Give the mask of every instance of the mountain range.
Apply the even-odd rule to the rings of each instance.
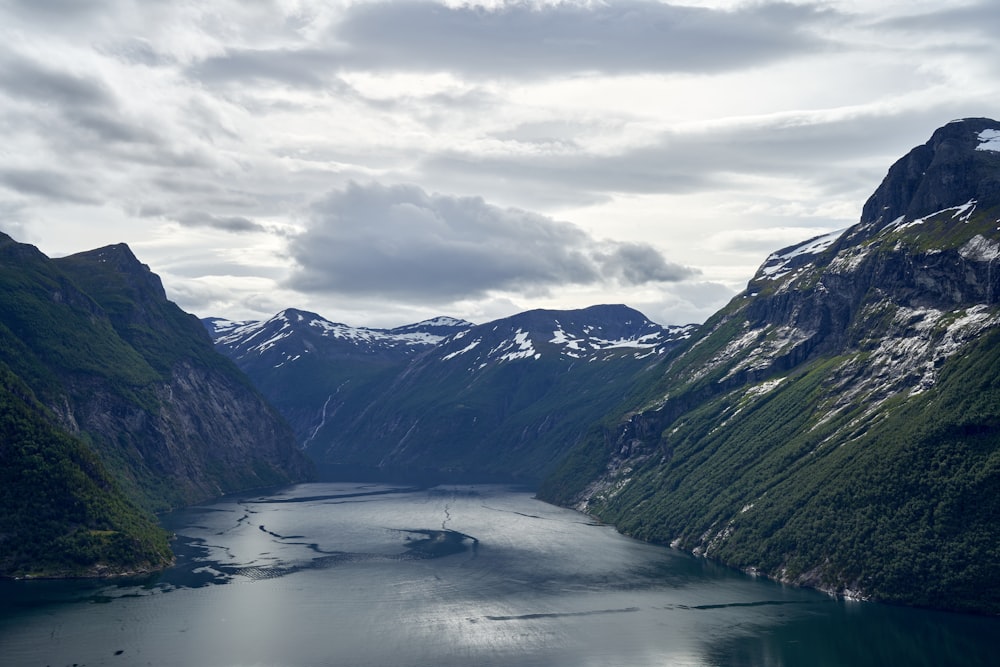
[[[210,318],[204,321],[219,350],[234,360],[293,425],[302,446],[321,466],[350,466],[351,472],[422,471],[428,479],[516,480],[536,484],[583,435],[593,414],[602,414],[626,399],[650,363],[689,337],[694,326],[662,327],[626,305],[609,305],[569,311],[535,310],[480,325],[444,317],[390,330],[351,328],[302,311],[286,310],[264,322],[231,323]]]
[[[1000,612],[1000,365],[1000,122],[974,117],[947,124],[894,164],[864,206],[857,225],[773,252],[741,293],[701,326],[661,327],[622,305],[573,311],[534,311],[477,326],[457,322],[458,329],[390,360],[380,351],[323,385],[298,382],[304,357],[293,342],[302,323],[291,322],[266,373],[246,354],[258,323],[215,340],[273,401],[297,405],[299,443],[320,463],[361,464],[376,470],[400,468],[475,478],[507,478],[537,484],[539,498],[583,510],[638,538],[675,546],[756,574],[849,597],[968,611]]]
[[[289,308],[264,321],[197,320],[167,300],[159,279],[122,244],[55,260],[4,235],[0,243],[0,574],[103,574],[161,567],[171,559],[166,537],[150,513],[244,488],[309,479],[315,462],[325,474],[415,476],[428,481],[516,481],[531,484],[543,500],[579,508],[631,536],[675,547],[763,576],[848,597],[963,611],[1000,613],[1000,232],[1000,122],[974,117],[949,123],[892,165],[853,226],[773,252],[740,294],[702,325],[660,326],[625,305],[605,305],[577,310],[534,310],[480,325],[444,317],[393,329],[358,328],[331,322],[314,313]]]

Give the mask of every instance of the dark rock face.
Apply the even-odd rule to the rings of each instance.
[[[1000,130],[1000,122],[985,118],[973,118],[950,123],[937,130],[926,144],[916,147],[892,166],[883,182],[865,204],[861,218],[861,225],[872,224],[879,228],[903,215],[910,220],[976,199],[983,208],[1000,203],[1000,153],[977,150],[982,132],[988,130]]]

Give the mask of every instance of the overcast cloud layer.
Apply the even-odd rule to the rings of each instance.
[[[1000,10],[992,0],[775,2],[710,0],[684,2],[488,2],[264,0],[258,1],[0,0],[0,230],[55,256],[124,241],[162,277],[171,299],[200,316],[262,319],[285,307],[302,307],[354,325],[394,326],[445,313],[480,322],[535,307],[572,308],[607,302],[629,303],[663,324],[703,320],[740,289],[771,250],[852,224],[891,163],[952,118],[1000,115]]]

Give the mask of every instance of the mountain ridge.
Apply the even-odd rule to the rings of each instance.
[[[313,346],[316,355],[305,364],[299,339],[305,336],[292,325],[310,325],[316,316],[287,318],[284,311],[266,322],[280,321],[280,328],[260,323],[221,328],[216,320],[205,321],[220,351],[234,359],[296,427],[300,442],[319,464],[366,466],[368,470],[418,468],[450,479],[484,477],[535,483],[566,446],[554,434],[576,429],[573,419],[583,419],[586,409],[604,411],[628,391],[629,377],[689,335],[693,326],[663,327],[623,304],[608,304],[573,310],[532,310],[478,325],[445,317],[380,332],[394,339],[405,335],[408,354],[389,353],[356,342],[370,339],[372,329],[336,330],[353,345],[351,355]],[[432,325],[447,336],[428,336],[426,329]],[[328,335],[335,327],[326,324],[321,327]],[[502,437],[515,444],[504,448]]]
[[[610,418],[570,455],[540,489],[540,497],[589,511],[630,535],[687,549],[748,571],[842,595],[941,608],[998,613],[997,541],[990,517],[1000,516],[1000,388],[994,347],[1000,339],[1000,275],[992,265],[1000,253],[1000,204],[994,196],[1000,155],[990,142],[1000,123],[977,119],[950,124],[891,167],[856,226],[785,248],[769,256],[741,294],[706,322],[685,348],[664,363],[642,402]],[[960,170],[959,187],[947,194],[949,164]],[[927,167],[914,176],[913,164]]]
[[[161,567],[170,559],[165,536],[150,513],[243,489],[307,479],[313,468],[296,448],[291,431],[235,365],[216,353],[199,320],[167,300],[161,281],[123,243],[52,260],[35,248],[0,234],[0,420],[7,436],[0,443],[0,457],[5,461],[3,515],[0,527],[0,574],[60,575],[105,574]]]

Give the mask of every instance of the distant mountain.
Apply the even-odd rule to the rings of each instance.
[[[538,360],[552,356],[571,361],[608,361],[627,356],[640,360],[662,354],[689,336],[697,328],[693,325],[664,327],[650,321],[638,311],[622,305],[599,305],[580,310],[534,310],[476,327],[451,337],[434,351],[433,358],[443,362],[455,360],[472,374],[505,362],[521,359]]]
[[[160,510],[243,489],[301,480],[311,475],[312,466],[297,449],[290,428],[230,361],[217,354],[199,321],[167,300],[159,279],[122,244],[52,260],[34,248],[0,234],[0,426],[6,435],[0,442],[3,467],[2,517],[0,521],[0,573],[89,574],[155,567],[169,557],[165,539],[147,510]]]
[[[204,321],[220,350],[232,358],[295,426],[306,451],[319,463],[368,466],[374,469],[419,470],[471,479],[498,478],[538,481],[596,418],[628,396],[636,376],[690,335],[695,327],[661,327],[626,306],[599,306],[575,311],[531,311],[478,326],[459,320],[440,318],[390,330],[359,329],[331,323],[312,313],[286,310],[266,322],[233,323],[212,319]]]
[[[695,326],[661,327],[627,306],[611,305],[568,311],[534,310],[485,324],[452,336],[416,359],[379,391],[348,405],[318,431],[308,450],[318,461],[359,464],[400,469],[425,468],[474,479],[482,477],[511,478],[534,484],[550,471],[600,416],[633,395],[634,387],[653,364],[691,335]]]
[[[542,498],[579,507],[640,538],[678,546],[752,572],[849,596],[951,609],[1000,612],[1000,318],[1000,123],[985,118],[949,123],[891,167],[885,179],[865,205],[859,223],[840,233],[812,239],[772,254],[742,292],[645,377],[641,400],[626,404],[573,450],[539,490]]]
[[[237,364],[292,425],[299,443],[308,444],[332,410],[331,402],[348,393],[357,394],[396,372],[413,357],[438,344],[447,337],[471,328],[471,323],[449,317],[441,317],[392,329],[378,329],[350,326],[331,322],[314,313],[293,309],[287,309],[265,321],[234,322],[217,318],[205,318],[203,322],[218,350]]]
[[[258,365],[269,364],[275,366],[295,361],[309,355],[343,359],[376,357],[396,360],[408,357],[456,333],[472,327],[472,323],[452,318],[440,317],[392,329],[359,328],[331,322],[314,313],[295,309],[286,309],[268,320],[235,322],[217,318],[205,318],[203,322],[215,344],[223,347],[231,358]]]

